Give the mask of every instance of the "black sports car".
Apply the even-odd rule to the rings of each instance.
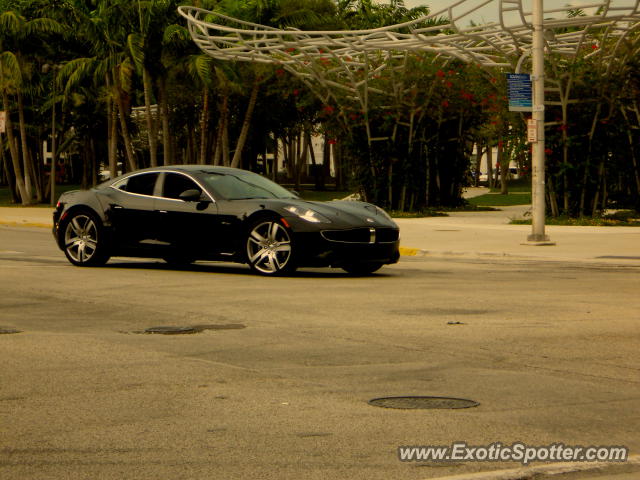
[[[382,209],[371,204],[355,201],[310,202],[302,200],[290,191],[257,174],[233,168],[189,165],[143,169],[115,178],[91,190],[66,192],[60,197],[54,215],[54,235],[59,246],[71,263],[82,266],[102,265],[112,256],[161,258],[172,264],[187,264],[197,260],[220,260],[248,263],[255,272],[266,275],[290,273],[300,266],[335,266],[355,274],[370,274],[385,264],[397,263],[399,256],[399,228]]]

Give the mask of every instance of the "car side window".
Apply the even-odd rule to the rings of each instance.
[[[129,177],[126,179],[126,183],[120,184],[116,187],[119,189],[131,193],[152,196],[154,193],[155,186],[159,173],[146,173]]]
[[[162,196],[166,198],[179,199],[180,194],[181,194],[187,190],[194,189],[202,192],[202,189],[192,180],[185,175],[174,173],[167,173],[165,176]]]

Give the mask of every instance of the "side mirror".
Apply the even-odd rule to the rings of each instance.
[[[180,199],[187,202],[197,202],[201,200],[202,194],[199,190],[195,189],[189,189],[179,194],[179,199]]]

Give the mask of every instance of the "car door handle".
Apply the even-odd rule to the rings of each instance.
[[[168,213],[168,211],[164,210],[156,210],[156,212],[161,213]]]
[[[122,205],[113,204],[110,206],[114,209],[122,209],[125,207],[120,206]]]

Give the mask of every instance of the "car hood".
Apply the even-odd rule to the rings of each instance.
[[[381,226],[385,227],[398,228],[395,222],[379,211],[373,204],[357,201],[344,201],[338,200],[327,202],[308,201],[297,199],[284,200],[279,202],[282,209],[289,205],[297,206],[301,208],[311,209],[329,219],[336,227]],[[288,211],[286,216],[290,215]]]

